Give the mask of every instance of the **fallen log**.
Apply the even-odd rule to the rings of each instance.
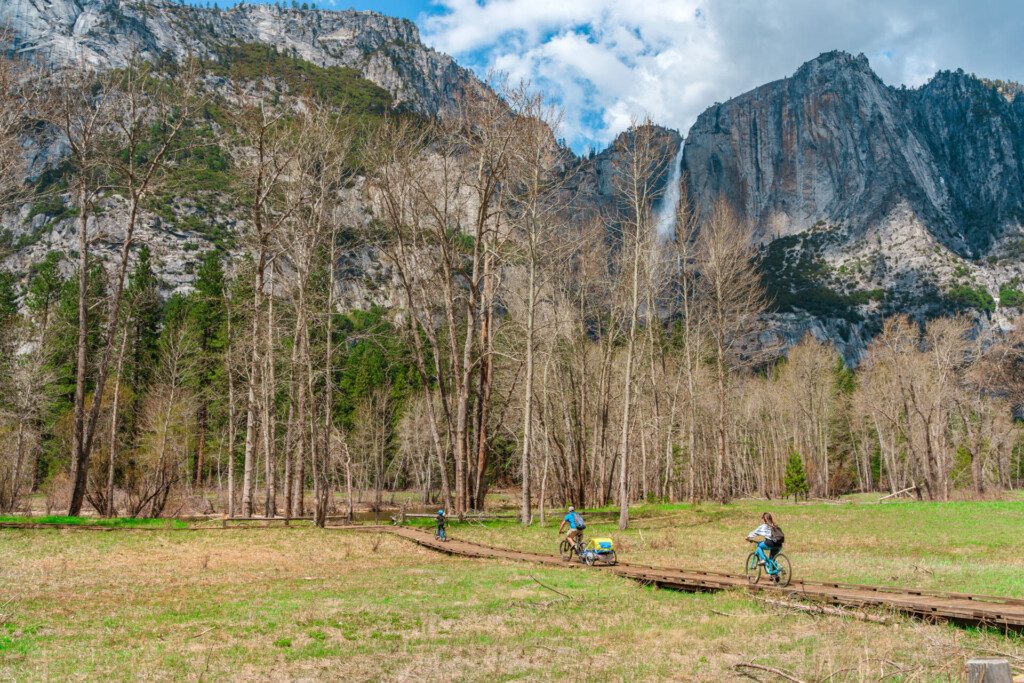
[[[918,487],[915,485],[882,497],[877,502],[881,502],[891,498],[896,497],[914,490]]]
[[[763,598],[760,602],[769,605],[804,612],[832,616],[838,616],[849,617],[868,622],[886,625],[890,623],[890,620],[884,617],[863,612],[856,612],[836,607],[817,605],[809,605],[779,600],[767,599]]]
[[[749,663],[739,663],[734,665],[734,668],[740,669],[744,668],[762,671],[774,674],[793,683],[806,683],[801,679],[797,678],[786,672],[777,668]]]

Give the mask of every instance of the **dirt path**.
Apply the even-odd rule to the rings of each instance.
[[[653,566],[621,562],[614,566],[595,565],[593,569],[612,573],[651,585],[690,592],[742,589],[783,597],[799,598],[848,607],[877,607],[932,620],[946,620],[966,625],[982,625],[1017,631],[1024,630],[1024,600],[1016,598],[810,581],[794,581],[788,588],[779,588],[763,583],[751,585],[743,575]],[[423,546],[452,555],[476,558],[509,560],[564,567],[588,568],[578,562],[567,564],[556,556],[501,548],[455,539],[443,543],[434,538],[432,533],[408,527],[379,527],[370,528],[348,527],[353,530],[385,532],[394,534]]]

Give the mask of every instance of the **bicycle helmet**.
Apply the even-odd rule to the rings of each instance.
[[[569,505],[568,512],[574,512],[574,507]]]
[[[443,515],[445,510],[441,509],[437,511],[439,515]]]

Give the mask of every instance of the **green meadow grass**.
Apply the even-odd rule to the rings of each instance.
[[[626,531],[618,531],[617,516],[598,511],[587,511],[587,535],[613,537],[620,560],[739,573],[750,547],[744,539],[758,524],[761,512],[769,510],[786,532],[786,550],[797,578],[1024,597],[1024,557],[1021,534],[1024,524],[1024,501],[970,502],[822,503],[798,504],[776,501],[742,501],[732,504],[659,504],[631,508],[632,523]],[[545,520],[526,528],[512,521],[453,523],[449,531],[453,537],[554,555],[559,541],[556,531],[564,511],[552,511]]]
[[[738,662],[778,667],[805,681],[959,680],[965,658],[996,650],[1024,658],[1024,641],[1018,636],[919,622],[895,615],[889,625],[778,610],[741,591],[694,595],[651,588],[602,572],[443,556],[390,535],[299,527],[129,534],[30,530],[0,530],[0,680],[388,680],[485,681],[526,680],[739,680]],[[838,578],[961,589],[975,585],[996,593],[1019,586],[1020,563],[1015,556],[1022,512],[1016,503],[902,504],[887,505],[772,505],[785,529],[794,566]],[[752,528],[764,503],[742,502],[728,506],[653,506],[634,510],[634,529],[621,533],[597,516],[587,532],[614,536],[624,559],[735,570],[748,548],[741,537]],[[452,524],[452,536],[553,553],[556,518],[525,530],[515,523]],[[948,542],[931,543],[937,522]],[[946,568],[981,562],[974,572]]]
[[[171,519],[135,518],[90,518],[70,516],[56,516],[52,515],[35,517],[21,516],[0,516],[0,523],[6,523],[64,525],[78,526],[82,525],[118,528],[187,528],[187,524],[183,521]]]

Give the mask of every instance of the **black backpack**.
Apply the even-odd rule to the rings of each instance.
[[[779,545],[783,544],[785,540],[785,535],[783,529],[779,526],[774,526],[774,525],[770,527],[772,536],[770,540],[775,543]]]

